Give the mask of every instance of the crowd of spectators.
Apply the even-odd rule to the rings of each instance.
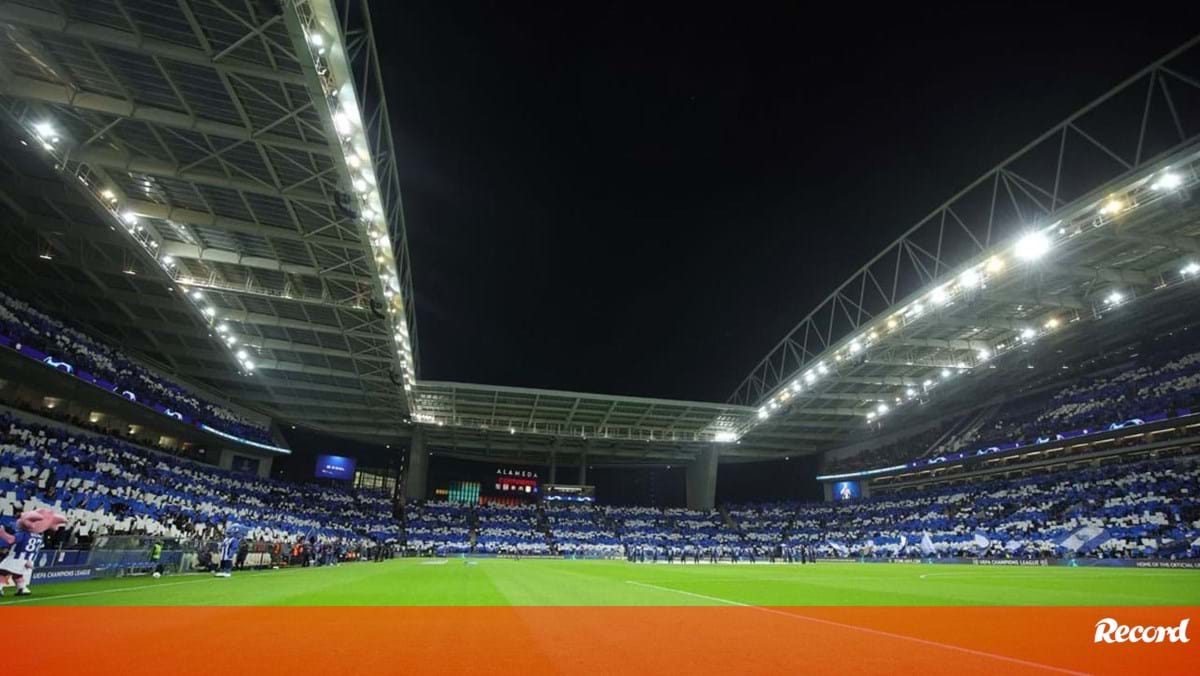
[[[804,551],[827,557],[1034,557],[1063,556],[1200,558],[1200,466],[1194,456],[1109,463],[1015,479],[993,479],[834,503],[805,504],[790,502],[737,505],[715,510],[552,503],[513,505],[469,505],[439,501],[407,505],[402,528],[386,495],[324,485],[286,482],[241,474],[167,455],[120,440],[0,413],[0,522],[11,531],[15,516],[26,509],[49,505],[69,516],[71,545],[84,547],[98,536],[127,534],[200,541],[218,539],[229,523],[241,524],[250,543],[308,543],[318,557],[368,550],[382,542],[404,540],[408,548],[435,555],[481,554],[648,560],[798,560]]]
[[[408,507],[408,546],[437,555],[476,553],[630,559],[640,561],[742,561],[799,560],[812,557],[1015,557],[1200,558],[1200,466],[1193,456],[1102,465],[1017,479],[1000,479],[836,503],[779,502],[728,506],[723,510],[701,511],[671,508],[544,504],[499,509],[443,502],[415,503]]]
[[[1077,372],[1064,371],[1063,376],[988,410],[975,409],[935,427],[832,461],[826,469],[830,473],[850,472],[908,463],[916,460],[984,448],[1008,442],[1029,443],[1061,433],[1104,429],[1111,425],[1158,415],[1173,417],[1200,409],[1200,353],[1186,343],[1173,342],[1133,355],[1121,354],[1116,365],[1102,359],[1092,366],[1091,375],[1081,377]]]
[[[24,344],[70,365],[71,369],[86,371],[113,384],[119,392],[133,392],[138,402],[152,407],[157,404],[231,435],[261,443],[272,444],[269,426],[240,415],[227,408],[205,400],[189,390],[144,366],[122,352],[44,313],[25,302],[0,292],[0,342],[14,346]]]
[[[1127,558],[1149,557],[1200,558],[1200,465],[1193,459],[1163,459],[1068,470],[1015,480],[1004,479],[845,502],[801,505],[792,510],[793,521],[777,532],[780,543],[808,542],[825,556],[956,556],[1041,557],[1078,555]]]
[[[393,517],[390,499],[384,494],[323,485],[289,482],[239,473],[161,453],[114,438],[29,421],[0,412],[0,522],[12,531],[17,514],[41,506],[52,507],[69,517],[71,544],[85,546],[101,535],[140,534],[186,540],[218,540],[230,523],[241,525],[249,541],[290,542],[304,539],[317,544],[335,542],[344,547],[364,547],[400,537],[400,523]]]
[[[475,509],[476,529],[475,552],[509,555],[540,556],[550,555],[551,550],[545,534],[538,527],[538,511],[536,506],[532,504],[505,505],[500,504],[486,504]]]
[[[622,556],[624,552],[622,545],[614,529],[614,524],[605,516],[604,512],[589,504],[567,503],[547,503],[544,508],[550,539],[557,551],[568,557],[605,558]]]

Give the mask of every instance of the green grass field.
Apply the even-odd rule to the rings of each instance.
[[[787,606],[840,605],[895,606],[1010,605],[1014,606],[1145,605],[1200,605],[1200,570],[1162,570],[1048,567],[1042,568],[998,568],[945,565],[907,565],[832,563],[813,565],[654,565],[609,561],[506,560],[488,559],[473,562],[412,559],[324,568],[241,572],[226,580],[204,575],[167,576],[157,580],[145,576],[83,582],[34,585],[34,597],[14,598],[10,588],[0,604],[78,605],[411,606],[648,606],[721,605]]]

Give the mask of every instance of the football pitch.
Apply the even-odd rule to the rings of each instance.
[[[1200,570],[1042,567],[994,567],[955,565],[828,563],[809,565],[699,565],[633,564],[623,561],[469,559],[407,559],[375,563],[344,564],[336,567],[236,572],[229,580],[200,574],[168,576],[156,580],[146,576],[80,582],[36,584],[33,597],[13,598],[11,588],[0,601],[0,605],[155,606],[819,606],[1200,606]]]

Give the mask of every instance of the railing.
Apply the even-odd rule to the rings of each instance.
[[[88,546],[62,544],[42,551],[35,560],[33,582],[40,583],[119,577],[157,572],[173,574],[211,571],[220,566],[220,541],[206,539],[189,541],[145,535],[110,535],[98,537]],[[392,557],[397,551],[389,544],[360,550],[353,548],[326,552],[310,547],[297,549],[294,542],[244,542],[235,558],[235,567],[241,569],[296,567],[346,561],[373,560]],[[163,545],[157,558],[153,555],[155,544]]]

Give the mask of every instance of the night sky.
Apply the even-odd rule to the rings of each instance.
[[[995,5],[935,7],[912,3],[890,16],[861,3],[836,3],[816,14],[808,7],[760,9],[741,2],[706,10],[703,3],[545,3],[412,2],[374,2],[373,13],[397,145],[416,287],[422,378],[674,398],[722,401],[787,330],[859,266],[941,202],[1038,134],[1200,30],[1200,9],[1106,9],[1104,3],[1016,9]]]

